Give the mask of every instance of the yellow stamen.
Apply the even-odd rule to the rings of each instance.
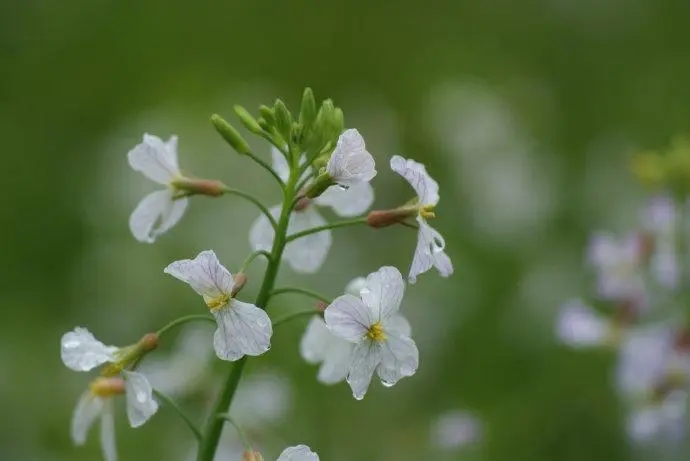
[[[207,305],[211,310],[215,310],[219,309],[224,306],[229,302],[230,298],[228,294],[223,293],[218,296],[214,297],[203,297]]]
[[[368,329],[367,336],[370,339],[377,342],[382,342],[387,339],[387,335],[386,335],[383,327],[380,322],[376,322]]]
[[[426,219],[436,218],[435,217],[435,213],[432,211],[435,209],[435,205],[424,205],[419,208],[419,212],[420,216]]]

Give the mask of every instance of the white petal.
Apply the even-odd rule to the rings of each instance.
[[[439,186],[437,182],[429,176],[424,165],[413,160],[404,158],[396,155],[391,158],[390,163],[391,169],[407,180],[409,184],[413,187],[418,197],[420,205],[436,205],[439,200]]]
[[[125,379],[125,390],[127,405],[127,413],[131,428],[136,428],[142,425],[158,411],[158,403],[154,400],[151,386],[146,378],[143,374],[135,372],[123,371]]]
[[[324,263],[332,243],[332,238],[330,229],[300,238],[287,244],[284,253],[284,258],[296,272],[305,273],[315,273]],[[311,206],[302,211],[292,213],[288,225],[288,234],[293,234],[305,230],[325,225],[326,221],[321,216],[315,207]]]
[[[645,408],[633,411],[629,416],[627,422],[627,431],[630,438],[637,443],[646,443],[658,435],[662,426],[662,420],[659,408],[650,406]]]
[[[222,295],[229,295],[233,288],[234,280],[231,274],[219,261],[214,251],[210,250],[201,251],[193,260],[188,259],[176,261],[167,266],[163,271],[188,284],[199,294],[203,296],[207,299],[215,298]]]
[[[389,266],[384,266],[377,271],[368,275],[365,284],[360,293],[363,303],[371,309],[374,321],[382,321],[388,318],[398,310],[404,294],[405,285],[401,274],[395,267]]]
[[[261,250],[270,251],[272,247],[274,236],[274,230],[266,216],[262,213],[254,222],[251,227],[249,238],[251,247],[256,251]],[[270,207],[269,211],[274,218],[278,219],[281,213],[281,205]]]
[[[377,369],[377,372],[382,382],[386,386],[392,386],[398,382],[401,378],[411,376],[415,374],[418,367],[419,359],[419,355],[417,347],[413,340],[394,331],[386,331],[387,335],[387,339],[381,343],[381,361]]]
[[[444,252],[445,244],[443,237],[422,218],[418,216],[416,220],[419,226],[417,244],[413,258],[408,279],[409,283],[416,283],[417,276],[428,271],[431,267],[436,266],[439,270],[440,274],[445,277],[451,274],[453,270],[450,260]]]
[[[114,413],[112,399],[109,399],[106,403],[101,416],[100,427],[100,438],[101,448],[105,461],[117,461],[117,454],[115,436]]]
[[[374,372],[381,361],[381,356],[382,352],[378,343],[366,340],[360,343],[354,347],[352,360],[348,374],[347,381],[351,388],[355,399],[362,400],[367,391]]]
[[[104,400],[94,395],[88,390],[81,395],[77,404],[74,410],[71,422],[71,436],[72,440],[75,445],[84,445],[88,432],[93,424],[102,412],[104,407]]]
[[[567,302],[562,306],[558,315],[556,326],[556,332],[559,339],[564,343],[572,347],[584,347],[602,344],[611,330],[611,326],[609,321],[603,318],[591,308],[583,303],[581,299],[574,299]]]
[[[71,332],[64,334],[61,339],[61,355],[63,363],[69,368],[76,371],[88,371],[106,362],[112,362],[115,360],[114,353],[119,349],[113,346],[107,346],[98,340],[85,328],[77,327]]]
[[[372,186],[367,182],[363,182],[352,186],[347,189],[337,186],[331,186],[321,195],[315,199],[315,203],[320,206],[330,206],[336,214],[342,217],[353,217],[361,215],[369,209],[374,200],[374,192]]]
[[[394,314],[396,315],[391,316],[385,326],[386,332],[393,332],[397,334],[409,337],[411,336],[411,326],[405,317],[399,314]]]
[[[161,184],[167,184],[174,178],[180,175],[179,168],[177,162],[177,137],[173,136],[166,144],[158,137],[153,135],[145,134],[142,142],[128,152],[128,160],[130,165],[134,170],[142,173],[150,179]]]
[[[139,203],[130,216],[129,225],[131,232],[138,241],[146,243],[153,243],[159,235],[163,234],[175,225],[182,217],[188,205],[188,198],[182,198],[173,200],[172,191],[166,189],[152,192],[143,198]]]
[[[482,436],[482,423],[472,414],[466,411],[458,410],[452,410],[441,415],[435,422],[432,427],[432,439],[435,446],[443,450],[455,450],[478,441]]]
[[[305,445],[300,445],[292,447],[286,448],[280,455],[277,461],[319,461],[319,458],[317,454],[311,451],[309,447]]]
[[[221,360],[236,361],[245,355],[256,356],[261,355],[270,349],[270,339],[272,335],[272,324],[267,314],[261,309],[251,304],[238,301],[233,299],[227,306],[212,312],[219,326],[214,335],[214,346],[217,355]]]
[[[673,331],[666,325],[652,325],[634,330],[628,334],[621,347],[616,373],[617,384],[620,390],[627,395],[638,396],[646,395],[658,382],[665,375],[673,347]]]
[[[349,282],[345,288],[345,292],[353,295],[359,297],[361,291],[364,287],[366,283],[366,277],[357,277]]]
[[[290,168],[288,163],[285,157],[276,147],[272,147],[271,149],[272,167],[284,183],[288,181],[290,173]]]
[[[368,182],[376,175],[375,164],[374,160],[370,153],[366,151],[364,140],[356,129],[348,129],[341,134],[338,140],[337,145],[330,158],[327,164],[326,169],[328,173],[335,182],[343,186],[350,187],[362,182]]]
[[[351,342],[359,342],[364,339],[370,326],[377,321],[372,317],[372,311],[358,298],[348,293],[337,298],[325,309],[324,316],[325,321],[330,331],[337,336]]]
[[[307,362],[313,364],[321,362],[324,358],[329,339],[333,335],[328,329],[324,321],[319,315],[312,317],[301,339],[299,348],[301,357]]]
[[[354,344],[351,343],[330,333],[331,337],[326,349],[325,356],[322,364],[318,372],[317,377],[318,381],[327,385],[335,384],[346,379],[349,372],[350,365],[353,357]]]

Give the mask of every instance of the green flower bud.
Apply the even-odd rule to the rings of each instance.
[[[329,174],[324,172],[325,173],[321,173],[305,192],[304,196],[310,199],[320,196],[326,189],[334,184],[334,182],[332,178]]]
[[[275,113],[274,110],[262,104],[259,108],[259,113],[261,117],[265,120],[268,125],[275,125],[276,123]]]
[[[233,109],[243,125],[251,132],[255,134],[260,134],[262,131],[256,119],[245,109],[239,105],[235,105]]]
[[[304,91],[300,108],[299,122],[305,132],[308,130],[316,119],[317,114],[315,98],[311,88],[306,87]]]
[[[211,117],[211,121],[218,133],[240,154],[246,154],[252,152],[248,144],[234,127],[233,127],[220,116],[214,113]],[[259,128],[257,123],[257,128]],[[256,121],[254,121],[255,125]]]
[[[275,103],[274,107],[275,119],[275,126],[278,132],[283,138],[286,142],[291,139],[292,123],[292,117],[289,111],[284,103],[279,99]]]

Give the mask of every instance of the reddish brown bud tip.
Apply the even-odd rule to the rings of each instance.
[[[141,338],[138,344],[139,348],[141,352],[148,352],[157,348],[159,338],[157,333],[148,333]]]
[[[690,329],[686,328],[682,328],[676,333],[675,342],[675,346],[677,350],[681,351],[685,351],[690,350]]]
[[[231,297],[235,297],[241,290],[246,283],[247,281],[247,277],[245,273],[241,272],[234,275],[234,284],[231,293]]]
[[[324,312],[327,307],[328,307],[328,304],[322,301],[318,301],[316,305],[316,309],[320,312]]]
[[[400,223],[415,213],[401,208],[400,209],[384,210],[375,210],[369,213],[367,217],[367,222],[370,227],[377,228],[381,228]]]
[[[221,181],[208,179],[194,179],[184,178],[173,182],[173,186],[179,190],[186,192],[191,195],[203,195],[215,197],[222,195],[227,187]]]
[[[295,205],[294,210],[298,212],[305,210],[311,203],[311,199],[303,195],[299,197],[298,198]]]
[[[263,461],[263,456],[258,452],[251,450],[253,451],[248,451],[244,453],[243,457],[243,461]]]

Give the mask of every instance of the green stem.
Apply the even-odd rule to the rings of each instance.
[[[266,269],[263,282],[256,300],[255,305],[261,308],[265,307],[270,297],[280,265],[283,251],[287,242],[286,236],[289,219],[292,209],[292,203],[296,195],[295,187],[299,179],[299,169],[298,164],[299,152],[291,152],[291,174],[285,187],[281,213],[275,230],[275,234],[271,252],[271,256]],[[223,428],[224,420],[215,416],[224,413],[229,409],[247,360],[246,356],[235,362],[226,379],[224,387],[218,396],[211,413],[198,449],[197,461],[213,461],[220,436]]]
[[[258,207],[263,214],[264,214],[271,224],[275,231],[277,224],[275,219],[270,212],[268,208],[252,195],[234,188],[225,187],[222,192],[226,194],[235,195],[241,197],[251,202]]]
[[[275,319],[272,323],[274,328],[279,325],[294,319],[304,316],[309,316],[316,315],[321,312],[312,308],[313,309],[303,310],[288,313]]]
[[[237,273],[244,272],[251,263],[259,256],[264,256],[270,264],[272,256],[268,251],[262,250],[257,250],[252,253],[246,258],[241,267]]]
[[[315,292],[310,290],[298,287],[282,287],[280,288],[274,289],[271,293],[270,297],[285,293],[295,293],[304,295],[323,302],[327,304],[331,304],[331,300],[326,297]]]
[[[194,315],[189,315],[178,318],[172,321],[157,331],[157,334],[159,338],[166,334],[167,332],[176,327],[183,324],[195,321],[205,321],[209,322],[216,323],[215,319],[212,316],[204,314],[192,314]]]
[[[160,400],[164,402],[167,406],[175,411],[183,420],[189,428],[193,433],[197,441],[201,441],[202,437],[201,432],[191,420],[179,406],[169,397],[157,390],[153,388],[153,394]]]
[[[236,421],[231,417],[229,413],[217,414],[217,418],[228,422],[234,426],[244,446],[246,451],[253,451],[252,447],[245,433]]]
[[[270,173],[276,180],[280,186],[284,192],[286,187],[283,181],[273,168],[267,163],[263,160],[254,154],[250,152],[245,154],[253,160],[260,166]]]
[[[367,220],[366,217],[347,220],[345,220],[327,224],[322,226],[315,227],[304,231],[298,232],[287,237],[286,242],[287,243],[291,242],[298,239],[309,235],[327,230],[357,225],[362,224],[367,224]]]

